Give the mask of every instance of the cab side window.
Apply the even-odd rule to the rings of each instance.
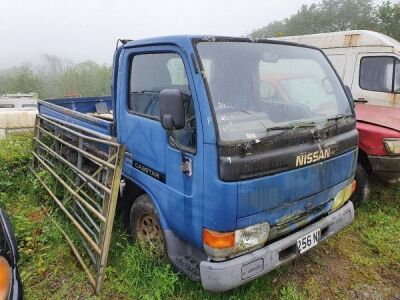
[[[128,103],[128,108],[130,112],[149,118],[159,120],[160,115],[159,104],[159,98],[160,92],[164,89],[178,89],[182,92],[185,103],[186,122],[184,128],[180,130],[175,130],[173,134],[178,143],[187,148],[195,149],[196,145],[196,124],[194,108],[192,98],[184,65],[181,57],[175,53],[152,53],[148,54],[140,54],[133,57],[131,65],[130,80],[130,89]]]
[[[387,57],[365,57],[361,59],[360,66],[360,87],[365,90],[381,92],[393,93],[393,81],[394,71],[395,57]]]

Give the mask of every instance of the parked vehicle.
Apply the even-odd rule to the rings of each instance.
[[[354,215],[353,203],[348,201],[355,187],[354,177],[357,159],[358,139],[353,101],[321,50],[311,47],[282,42],[236,38],[192,36],[175,36],[127,42],[117,49],[114,58],[112,97],[53,99],[39,102],[39,116],[78,130],[84,128],[105,136],[114,136],[125,148],[119,204],[121,210],[127,215],[134,240],[143,239],[152,244],[162,241],[168,258],[176,268],[193,279],[201,281],[204,288],[213,291],[226,291],[250,281],[295,258],[339,231],[352,222]],[[264,76],[275,76],[283,79],[301,76],[314,80],[309,90],[316,95],[311,102],[296,91],[296,85],[283,85],[283,92],[291,96],[282,100],[273,96],[260,84]],[[103,151],[99,147],[95,153]]]
[[[36,93],[32,93],[26,94],[18,93],[16,94],[5,94],[0,97],[0,138],[4,138],[8,133],[13,132],[24,131],[32,129],[34,125],[35,118],[37,111],[37,102],[38,96]]]
[[[314,46],[322,49],[332,62],[345,84],[349,86],[356,101],[361,102],[367,102],[370,104],[400,108],[400,43],[392,38],[380,33],[363,30],[355,30],[353,31],[348,31],[296,36],[292,36],[279,38],[281,40],[290,41]]]
[[[364,169],[371,170],[383,180],[390,183],[395,183],[400,182],[400,109],[396,109],[380,106],[361,104],[356,104],[357,126],[360,135],[359,154],[359,161]]]
[[[12,227],[8,216],[5,211],[0,208],[0,299],[9,300],[17,300],[22,299],[23,292],[17,265],[18,259],[18,250],[17,245]]]
[[[400,43],[392,38],[379,33],[360,30],[362,31],[348,31],[278,38],[278,40],[297,42],[321,48],[329,58],[344,82],[350,87],[356,103],[357,128],[360,134],[359,162],[356,173],[357,188],[352,198],[353,202],[358,205],[367,200],[369,194],[368,171],[372,171],[385,181],[390,182],[399,182],[400,174],[400,138],[399,134],[400,106]]]

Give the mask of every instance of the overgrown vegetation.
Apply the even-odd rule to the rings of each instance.
[[[20,251],[20,268],[26,299],[101,299],[269,299],[371,298],[378,299],[392,299],[400,296],[400,219],[400,186],[385,186],[378,182],[374,182],[372,196],[369,202],[357,211],[356,221],[340,234],[311,250],[304,255],[290,263],[251,283],[227,293],[215,294],[203,291],[200,283],[196,283],[179,274],[174,273],[170,266],[160,257],[151,256],[144,248],[132,244],[120,220],[116,220],[104,288],[101,296],[95,296],[83,272],[78,266],[62,236],[46,217],[39,205],[40,200],[46,199],[47,195],[28,170],[30,155],[31,135],[16,135],[0,141],[0,205],[8,211],[15,229]]]
[[[273,22],[262,28],[253,31],[250,35],[255,38],[266,38],[284,36],[300,35],[318,33],[339,31],[352,30],[371,30],[384,33],[400,41],[400,2],[396,1],[386,1],[376,7],[373,0],[323,0],[316,4],[304,5],[299,9],[297,13],[283,20]]]
[[[3,70],[0,74],[0,94],[21,92],[24,93],[34,92],[38,93],[41,99],[61,97],[70,95],[91,96],[110,95],[111,77],[111,66],[105,64],[100,65],[92,61],[87,61],[76,64],[72,62],[53,55],[46,54],[42,56],[42,64],[35,66],[27,64],[7,70]]]

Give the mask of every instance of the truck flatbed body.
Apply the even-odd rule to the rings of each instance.
[[[111,117],[112,115],[111,100],[111,96],[104,96],[100,97],[88,97],[70,98],[50,99],[45,101],[41,100],[38,101],[38,106],[39,114],[43,115],[47,117],[63,121],[69,123],[86,128],[105,135],[114,136],[113,129],[113,122]]]

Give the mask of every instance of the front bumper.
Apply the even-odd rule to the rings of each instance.
[[[400,182],[400,156],[369,156],[369,159],[373,172],[384,181],[392,183]]]
[[[345,206],[317,222],[312,224],[301,230],[258,250],[230,260],[222,262],[213,262],[201,261],[200,268],[201,281],[204,289],[216,292],[226,291],[246,283],[271,271],[276,268],[300,255],[297,249],[297,239],[298,239],[319,228],[321,229],[321,241],[338,232],[353,221],[354,217],[354,208],[352,202],[348,202]]]

